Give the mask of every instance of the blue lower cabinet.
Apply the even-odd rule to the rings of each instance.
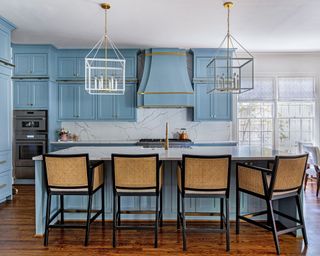
[[[98,104],[97,105],[97,120],[107,120],[130,121],[136,121],[136,85],[132,84],[133,85],[126,85],[125,91],[125,95],[109,95],[111,96],[106,95],[97,97]]]
[[[96,120],[96,107],[95,109],[96,96],[88,94],[85,90],[83,84],[59,84],[59,120]]]
[[[48,107],[48,96],[49,90],[47,81],[14,81],[14,87],[13,91],[14,99],[14,108],[17,109],[47,109]]]
[[[232,95],[229,93],[212,93],[208,94],[207,91],[208,84],[195,84],[195,96],[194,117],[194,121],[232,121]]]

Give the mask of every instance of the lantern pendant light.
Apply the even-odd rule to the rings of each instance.
[[[254,57],[230,34],[230,10],[233,6],[233,2],[226,2],[222,5],[227,9],[227,33],[214,55],[211,59],[207,66],[207,71],[209,79],[209,83],[207,93],[217,92],[227,92],[237,94],[250,90],[254,88]]]
[[[108,95],[123,95],[125,91],[125,59],[119,50],[107,34],[107,11],[111,8],[110,4],[106,3],[102,3],[100,6],[105,12],[105,32],[102,38],[96,43],[92,49],[88,54],[85,59],[85,89],[89,94]]]

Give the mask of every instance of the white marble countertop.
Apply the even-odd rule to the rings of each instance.
[[[144,148],[140,146],[132,146],[104,147],[96,146],[98,147],[91,146],[93,147],[72,147],[65,149],[52,152],[54,154],[75,154],[88,153],[90,160],[111,160],[111,153],[128,154],[143,154],[158,153],[160,160],[182,160],[182,154],[209,155],[218,155],[231,154],[233,160],[269,160],[274,159],[275,155],[280,153],[278,151],[274,151],[270,149],[257,147],[235,146],[211,146],[204,147],[198,146],[194,146],[190,148],[171,148],[167,151],[162,148]],[[33,156],[33,160],[42,160],[42,155],[34,157]]]
[[[74,141],[70,140],[68,141],[52,141],[49,143],[54,145],[71,144],[114,144],[134,144],[138,142],[138,140],[90,140]],[[196,141],[192,141],[196,144],[237,144],[237,142],[235,141],[222,141],[204,140],[194,140]]]

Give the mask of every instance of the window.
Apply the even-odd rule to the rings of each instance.
[[[313,78],[305,77],[282,77],[277,79],[269,78],[259,78],[255,80],[255,88],[251,91],[239,95],[238,100],[238,111],[237,115],[238,139],[240,145],[249,145],[273,148],[288,152],[292,151],[296,151],[299,141],[308,142],[313,142],[314,136],[315,102],[315,87]]]

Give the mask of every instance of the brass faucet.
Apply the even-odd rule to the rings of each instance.
[[[168,122],[166,122],[166,130],[165,141],[163,145],[165,150],[168,150],[169,149],[169,145],[168,130]]]

